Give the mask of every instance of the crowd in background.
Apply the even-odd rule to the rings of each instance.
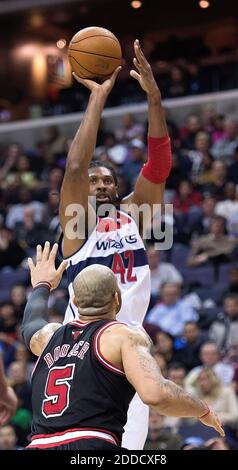
[[[206,107],[201,115],[190,115],[180,128],[175,125],[172,115],[167,115],[167,122],[172,142],[173,158],[172,170],[166,185],[165,202],[174,204],[173,214],[162,216],[162,225],[168,224],[173,230],[173,247],[168,251],[155,250],[153,233],[148,235],[146,246],[152,279],[150,303],[144,325],[153,341],[153,353],[164,375],[197,396],[203,398],[217,413],[226,431],[226,439],[217,439],[213,432],[196,421],[161,417],[151,411],[147,449],[209,448],[238,449],[238,260],[238,122],[218,113],[213,107]],[[60,230],[58,214],[59,196],[68,149],[71,141],[60,134],[57,128],[49,128],[47,138],[31,149],[17,144],[1,145],[0,153],[0,348],[9,382],[13,387],[19,399],[18,411],[9,425],[0,428],[0,448],[21,448],[27,444],[31,426],[31,392],[30,377],[36,358],[25,349],[20,332],[20,326],[26,301],[31,289],[26,259],[34,253],[36,243],[52,242],[58,237]],[[117,172],[120,198],[130,192],[147,156],[146,136],[147,125],[136,122],[135,116],[125,115],[114,133],[105,132],[102,125],[99,131],[95,158],[111,164]],[[67,283],[64,277],[59,287],[50,295],[49,308],[49,321],[62,321],[67,303]]]

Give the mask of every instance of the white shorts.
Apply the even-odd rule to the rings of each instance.
[[[136,393],[129,406],[127,417],[127,422],[125,426],[125,431],[122,438],[122,447],[131,450],[143,450],[144,446],[147,436],[148,432],[149,414],[149,406],[144,404],[140,398],[137,393]]]

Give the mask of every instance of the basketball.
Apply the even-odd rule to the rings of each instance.
[[[72,70],[81,78],[103,78],[111,75],[114,71],[121,63],[121,59],[122,55],[120,43],[114,34],[108,30],[100,27],[88,27],[77,32],[73,37],[69,45],[68,52],[69,59]]]

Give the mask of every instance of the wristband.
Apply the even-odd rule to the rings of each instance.
[[[202,419],[209,415],[211,411],[209,407],[208,409],[203,415],[198,418],[201,419]]]
[[[50,283],[47,281],[41,281],[37,283],[34,288],[35,289],[42,287],[45,287],[49,289],[50,291],[52,287],[51,283]]]

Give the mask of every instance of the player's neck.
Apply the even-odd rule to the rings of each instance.
[[[92,322],[100,320],[106,320],[115,321],[116,319],[116,313],[114,312],[109,312],[109,313],[102,315],[91,315],[93,316],[87,315],[89,316],[84,315],[80,315],[79,320],[86,323]]]

